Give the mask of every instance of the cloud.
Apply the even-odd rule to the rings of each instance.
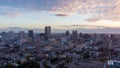
[[[62,14],[55,14],[55,16],[65,17],[70,15]]]
[[[17,17],[22,15],[22,13],[18,12],[0,12],[0,16],[1,15],[12,17]]]
[[[119,21],[120,21],[119,19],[120,17],[120,0],[59,0],[59,1],[58,5],[54,6],[53,6],[52,10],[53,8],[52,12],[53,11],[59,14],[59,13],[62,14],[62,13],[64,14],[71,15],[78,14],[87,15],[91,17],[92,17],[92,18],[85,20],[91,22],[95,21],[104,20]]]
[[[58,5],[54,6],[53,5],[52,11],[55,11],[57,13],[62,13],[70,15],[75,13],[78,12],[81,7],[80,1],[78,0],[64,0],[66,1],[62,0],[59,0],[59,1]]]
[[[103,20],[109,20],[113,22],[120,22],[120,18],[119,20],[120,16],[120,15],[115,15],[117,16],[108,16],[110,17],[104,16],[99,16],[86,19],[85,21],[90,22],[95,22]]]
[[[0,4],[0,15],[3,15],[12,17],[16,17],[22,15],[24,11],[23,9],[19,9],[11,6],[1,6]]]
[[[34,12],[38,12],[45,11],[54,13],[57,16],[64,16],[62,17],[76,14],[88,15],[89,16],[90,14],[90,17],[93,16],[93,19],[89,19],[88,21],[97,21],[103,19],[101,20],[105,19],[115,21],[119,21],[120,13],[120,0],[0,0],[0,11],[1,9],[0,13],[1,15],[3,14],[5,15],[16,16],[20,14],[25,14],[29,12],[29,13]],[[98,17],[97,18],[97,19],[94,18]]]
[[[65,29],[77,29],[75,30],[80,29],[101,29],[108,28],[112,28],[110,27],[102,26],[90,25],[82,25],[77,24],[73,25],[62,25],[61,27]]]
[[[23,15],[22,14],[18,12],[9,12],[7,13],[3,13],[3,15],[8,15],[6,16],[15,17]]]
[[[90,18],[85,20],[85,21],[91,22],[95,22],[101,20],[100,18]]]

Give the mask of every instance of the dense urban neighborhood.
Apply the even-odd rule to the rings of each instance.
[[[110,66],[113,66],[115,68],[120,68],[120,34],[109,34],[85,33],[80,33],[75,30],[71,32],[67,31],[64,33],[51,33],[51,28],[50,26],[46,26],[44,32],[45,33],[36,33],[32,30],[28,30],[28,32],[20,31],[18,33],[12,32],[14,31],[5,32],[1,32],[0,37],[0,68],[110,68]]]

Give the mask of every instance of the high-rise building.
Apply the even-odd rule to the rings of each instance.
[[[19,44],[21,44],[27,41],[26,36],[24,31],[19,31],[18,36],[19,40]]]
[[[28,33],[28,37],[30,38],[34,38],[34,34],[33,30],[29,30]]]
[[[33,30],[29,30],[28,33],[28,40],[31,44],[34,40],[34,34]]]
[[[19,31],[18,37],[20,38],[18,39],[22,39],[25,38],[25,32],[23,31]]]
[[[51,34],[51,27],[50,26],[46,26],[45,29],[45,40],[48,40]]]
[[[66,31],[66,36],[70,36],[70,35],[69,31]]]
[[[46,26],[45,29],[45,34],[49,36],[51,33],[51,27],[50,26]]]
[[[113,47],[112,40],[113,42],[113,35],[109,35],[108,38],[108,43],[109,41],[108,45],[109,43],[109,49],[112,49]]]
[[[36,41],[36,50],[37,54],[36,57],[39,58],[37,57],[42,57],[42,50],[40,40],[40,39],[39,37]]]
[[[78,37],[78,32],[76,31],[72,31],[72,39],[75,43],[77,41]]]

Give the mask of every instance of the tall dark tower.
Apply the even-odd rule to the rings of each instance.
[[[34,41],[34,34],[33,30],[29,30],[28,33],[28,39],[30,43],[33,43]]]
[[[28,37],[30,38],[34,38],[34,34],[33,30],[29,30],[28,33]]]
[[[51,34],[51,27],[50,26],[46,26],[45,29],[45,40],[48,40]]]
[[[72,39],[75,43],[77,41],[78,37],[78,32],[76,31],[72,31]]]
[[[70,36],[70,35],[69,31],[66,31],[66,36]]]

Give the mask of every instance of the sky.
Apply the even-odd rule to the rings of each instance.
[[[46,26],[51,26],[54,31],[57,30],[62,30],[60,31],[67,30],[72,30],[76,29],[84,31],[85,30],[93,30],[90,32],[96,32],[96,30],[99,30],[105,32],[106,29],[111,32],[117,31],[115,32],[120,32],[118,29],[120,28],[120,0],[0,0],[0,29],[3,30],[8,30],[12,28],[18,28],[22,30],[25,30],[22,28],[37,29],[42,29]]]

